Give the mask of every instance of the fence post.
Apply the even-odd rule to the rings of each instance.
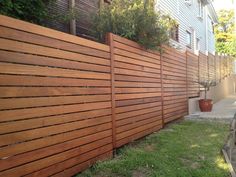
[[[199,81],[200,83],[200,54],[198,51],[198,85],[199,91],[198,94],[200,98],[201,94],[200,96],[201,91],[200,88],[201,90],[200,86]]]
[[[189,100],[188,85],[189,84],[188,79],[188,52],[186,49],[185,53],[186,65],[186,91],[187,105],[187,114],[189,114],[189,102],[188,104]]]
[[[222,73],[221,75],[222,71],[221,70],[221,55],[218,54],[219,62],[219,74],[220,78],[219,76],[219,82],[221,82]]]
[[[210,67],[209,60],[209,53],[207,53],[207,76],[208,78],[206,79],[210,80],[210,68],[209,65]]]
[[[73,17],[70,21],[70,33],[74,35],[76,35],[76,21]],[[71,11],[72,10],[73,11],[75,7],[75,0],[69,0],[69,10]]]
[[[162,126],[163,128],[165,123],[164,120],[164,94],[163,79],[163,52],[161,48],[160,55],[160,62],[161,66],[159,67],[161,67],[161,71],[160,75],[161,79],[161,104],[162,110],[161,108],[162,114]]]
[[[110,66],[111,72],[110,70],[111,76],[111,103],[112,119],[112,136],[113,148],[113,152],[115,152],[116,148],[116,123],[115,116],[116,118],[115,107],[116,107],[115,102],[115,81],[114,64],[114,44],[113,35],[112,33],[108,33],[106,37],[106,42],[110,47]]]
[[[217,62],[218,58],[217,54],[215,53],[214,57],[215,63],[215,80],[217,84],[218,80],[218,72],[217,68],[218,64]]]
[[[214,55],[213,54],[214,58],[214,73],[213,71],[214,75],[214,79],[215,83],[217,82],[216,73],[217,69],[216,71],[216,56]]]

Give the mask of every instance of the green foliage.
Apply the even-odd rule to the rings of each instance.
[[[49,15],[48,8],[47,8],[49,4],[55,0],[1,0],[0,3],[0,14],[27,21],[38,24],[43,24],[45,18]]]
[[[216,44],[216,48],[218,53],[223,53],[228,54],[232,56],[236,57],[236,39],[232,40],[234,41],[221,42],[217,42]]]
[[[235,51],[236,45],[236,36],[234,33],[235,26],[234,21],[234,11],[232,10],[222,10],[218,12],[219,19],[219,23],[220,24],[216,25],[215,31],[216,37],[216,49],[218,53],[225,53],[234,56],[236,56],[236,49]]]
[[[111,32],[113,33],[129,39],[137,42],[143,46],[148,49],[155,49],[162,44],[166,44],[169,38],[168,33],[170,26],[175,23],[170,17],[166,15],[162,15],[160,12],[156,12],[154,8],[154,3],[152,0],[148,1],[138,0],[112,0],[111,4],[102,8],[95,16],[94,21],[95,36],[100,40],[104,40],[106,33]]]

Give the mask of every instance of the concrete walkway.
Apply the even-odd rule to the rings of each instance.
[[[186,118],[192,119],[196,118],[203,119],[208,119],[224,121],[231,121],[234,116],[234,115],[236,112],[236,95],[232,95],[218,102],[213,105],[213,109],[212,112],[197,112],[193,114],[186,116]]]

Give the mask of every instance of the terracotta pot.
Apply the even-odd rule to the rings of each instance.
[[[213,105],[213,101],[210,99],[200,99],[199,101],[199,105],[201,112],[211,112],[212,110]]]

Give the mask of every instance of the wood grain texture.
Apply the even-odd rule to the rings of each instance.
[[[181,118],[185,115],[186,115],[187,109],[187,105],[188,85],[188,72],[187,68],[188,64],[188,58],[192,63],[193,61],[189,57],[190,54],[186,53],[181,53],[177,51],[165,46],[166,47],[163,47],[164,52],[162,55],[162,63],[163,73],[162,71],[163,89],[162,93],[163,99],[163,123],[167,123],[174,120]],[[183,102],[179,102],[177,101],[181,99],[185,100]],[[173,114],[174,117],[170,118]],[[185,109],[185,112],[181,111]],[[190,79],[189,77],[189,80],[192,80],[192,78]]]
[[[120,147],[126,143],[146,135],[162,127],[162,119],[161,112],[162,108],[161,99],[161,71],[160,54],[157,52],[152,52],[145,49],[134,42],[112,34],[113,43],[114,59],[115,62],[114,69],[115,86],[116,114],[116,147]]]
[[[111,157],[112,153],[112,104],[110,46],[102,44],[42,27],[0,15],[0,133],[0,176],[12,177],[17,176],[50,176],[58,174],[65,174],[65,176],[71,176],[79,172],[99,160]],[[130,90],[130,92],[135,92],[135,90]]]
[[[205,55],[201,53],[197,56],[190,51],[183,53],[167,46],[162,46],[164,53],[147,50],[137,43],[113,34],[107,36],[107,45],[63,33],[39,26],[0,15],[0,176],[8,177],[29,176],[27,177],[40,176],[70,177],[89,167],[97,161],[112,157],[113,150],[124,145],[161,129],[165,124],[181,118],[188,113],[188,98],[199,96],[199,86],[196,82],[202,78],[213,79],[219,81],[228,76],[232,72],[230,57],[224,56]],[[94,0],[88,3],[92,6],[96,5]],[[81,5],[86,6],[85,1],[81,0]]]
[[[189,51],[186,52],[187,62],[187,81],[188,93],[188,97],[198,97],[200,94],[200,87],[198,83],[199,81],[199,60],[198,56],[193,53]]]

